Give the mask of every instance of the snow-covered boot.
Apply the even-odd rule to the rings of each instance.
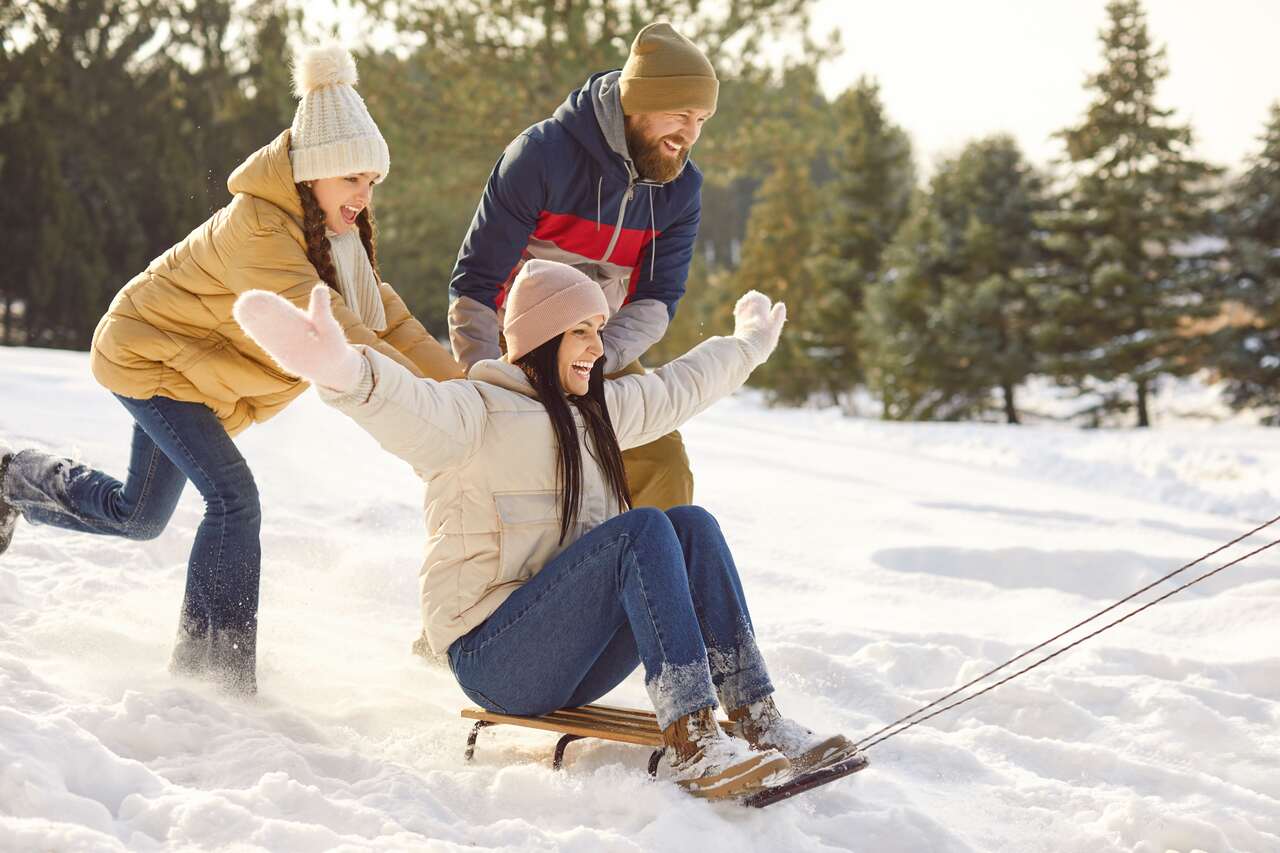
[[[0,554],[4,553],[10,543],[20,515],[19,510],[5,499],[4,492],[4,479],[14,454],[7,446],[0,445]]]
[[[204,677],[209,667],[210,649],[210,636],[208,631],[182,624],[179,628],[169,664],[169,671],[172,675],[195,678]]]
[[[800,775],[856,756],[859,752],[854,744],[841,734],[819,734],[781,715],[771,696],[730,711],[728,716],[733,724],[733,733],[758,749],[779,752],[788,758],[794,774]]]
[[[234,695],[249,696],[256,694],[256,639],[252,632],[232,629],[200,630],[181,625],[169,663],[169,672],[174,675],[208,680],[223,691]]]
[[[723,799],[747,794],[761,787],[769,776],[787,771],[789,764],[782,754],[772,750],[757,751],[744,741],[726,734],[715,720],[712,709],[707,708],[679,718],[662,731],[663,740],[669,752],[669,760],[675,782],[695,796],[710,799]]]
[[[256,669],[256,635],[250,629],[214,629],[211,638],[209,675],[223,691],[240,696],[251,696],[257,694]]]

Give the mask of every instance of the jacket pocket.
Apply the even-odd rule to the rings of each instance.
[[[495,492],[493,496],[499,524],[499,571],[495,582],[499,584],[526,579],[532,576],[554,552],[558,544],[559,532],[559,494],[556,489],[527,491]]]
[[[202,338],[190,340],[184,344],[176,354],[166,360],[167,366],[179,373],[184,374],[193,367],[211,355],[222,350],[228,343],[226,339],[210,329]]]

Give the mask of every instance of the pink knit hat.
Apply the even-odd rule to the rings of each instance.
[[[504,335],[506,340],[508,361],[513,362],[582,321],[597,315],[609,316],[610,310],[600,285],[580,271],[566,264],[538,259],[529,259],[517,275],[505,300]]]

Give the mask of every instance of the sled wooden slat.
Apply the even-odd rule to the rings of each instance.
[[[560,733],[562,736],[556,747],[552,765],[558,769],[562,765],[564,749],[571,741],[587,738],[594,738],[655,748],[650,760],[650,773],[655,770],[663,748],[663,742],[655,715],[648,711],[601,705],[587,705],[582,707],[561,709],[542,716],[519,716],[491,712],[478,708],[467,708],[461,711],[462,717],[477,721],[469,737],[466,752],[467,761],[473,757],[476,738],[481,728],[497,725],[512,725]],[[721,726],[728,729],[731,724],[726,720],[720,720]]]
[[[535,717],[500,714],[477,708],[463,709],[462,717],[486,722],[492,725],[507,724],[586,737],[594,737],[621,742],[657,747],[663,744],[654,715],[645,716],[643,712],[627,712],[623,709],[610,709],[585,706],[581,708],[566,709]]]

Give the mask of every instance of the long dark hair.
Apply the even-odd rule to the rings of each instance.
[[[604,396],[603,358],[597,360],[591,370],[587,394],[579,396],[566,394],[559,376],[559,347],[563,337],[562,333],[517,359],[515,364],[523,370],[549,415],[558,445],[557,478],[561,490],[560,539],[561,544],[578,518],[582,491],[582,468],[581,449],[574,420],[569,405],[574,405],[581,415],[589,438],[588,448],[603,470],[609,488],[621,508],[631,509],[632,503],[619,446],[607,409]]]
[[[330,244],[326,236],[326,221],[324,212],[310,187],[306,183],[295,183],[302,204],[304,216],[303,229],[306,242],[306,253],[308,259],[316,269],[319,276],[331,289],[339,290],[336,269],[333,262]],[[366,206],[357,217],[356,222],[362,242],[377,280],[381,281],[376,255],[376,224],[370,207]]]

